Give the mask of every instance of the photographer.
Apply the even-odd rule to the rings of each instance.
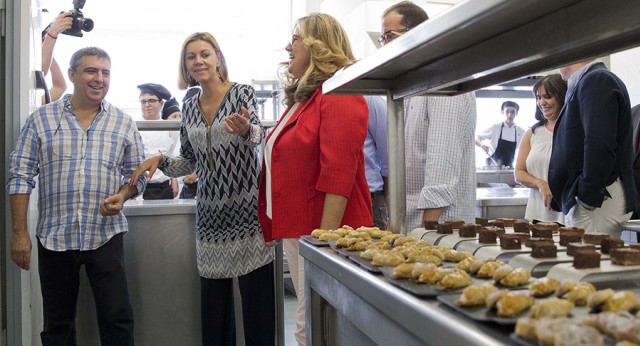
[[[43,30],[42,45],[42,70],[43,76],[47,76],[51,70],[51,77],[52,85],[49,91],[50,97],[49,103],[50,102],[57,100],[61,97],[66,90],[67,87],[64,75],[60,67],[57,62],[53,57],[53,52],[59,35],[72,27],[73,19],[71,16],[70,12],[61,12],[48,27]],[[44,95],[42,99],[42,104],[47,103]]]

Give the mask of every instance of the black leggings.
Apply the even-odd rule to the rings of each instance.
[[[238,278],[242,302],[242,311],[245,334],[245,345],[268,346],[275,344],[275,331],[276,327],[275,314],[275,299],[273,262],[270,263]],[[201,312],[202,346],[235,346],[236,342],[234,304],[232,279],[209,279],[201,277]]]

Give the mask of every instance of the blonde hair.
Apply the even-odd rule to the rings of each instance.
[[[216,70],[218,76],[224,84],[228,79],[228,71],[225,58],[216,39],[209,32],[197,32],[187,37],[182,46],[179,61],[179,66],[178,89],[183,90],[200,84],[189,75],[186,64],[186,48],[189,43],[199,40],[209,43],[213,48],[220,62],[220,66]]]
[[[310,50],[310,65],[302,77],[297,78],[288,72],[289,61],[280,63],[281,75],[284,80],[284,104],[290,105],[296,102],[306,101],[326,80],[333,76],[335,72],[355,61],[349,40],[343,28],[335,18],[327,14],[319,13],[313,13],[297,20],[296,25],[302,44]]]

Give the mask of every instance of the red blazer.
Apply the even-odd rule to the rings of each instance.
[[[335,95],[323,95],[320,87],[307,101],[301,104],[286,124],[278,123],[276,127],[284,126],[273,145],[271,164],[272,220],[266,214],[266,169],[263,161],[259,187],[258,206],[259,218],[266,241],[282,238],[295,238],[309,233],[314,229],[320,227],[326,192],[349,197],[341,224],[356,227],[373,225],[370,194],[365,175],[363,149],[364,141],[367,133],[368,109],[363,96]],[[290,110],[289,106],[284,114]]]

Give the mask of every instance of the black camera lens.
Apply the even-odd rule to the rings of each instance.
[[[94,21],[88,18],[78,18],[78,28],[86,32],[87,32],[91,31],[94,27]]]

